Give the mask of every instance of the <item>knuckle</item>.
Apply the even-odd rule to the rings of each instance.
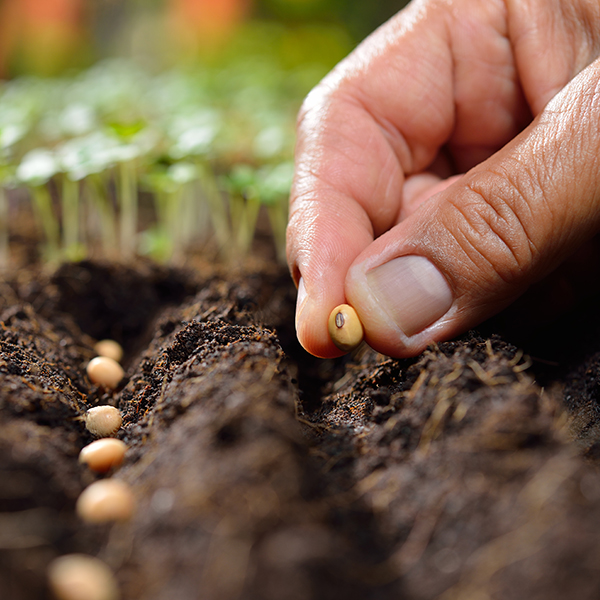
[[[505,173],[490,173],[483,184],[479,181],[468,183],[460,196],[450,199],[449,208],[452,212],[451,219],[453,223],[452,234],[462,250],[477,271],[494,280],[498,278],[508,284],[515,284],[535,265],[539,255],[534,238],[535,216],[518,182]]]

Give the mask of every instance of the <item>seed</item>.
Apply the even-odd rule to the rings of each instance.
[[[105,339],[99,341],[95,344],[94,349],[99,356],[111,358],[116,361],[120,362],[123,356],[123,350],[120,344],[113,340],[109,339]]]
[[[120,595],[114,575],[106,564],[97,558],[81,554],[71,554],[62,556],[52,561],[48,567],[48,575],[49,583],[55,597],[59,600],[118,600]]]
[[[77,514],[85,521],[92,523],[102,523],[112,521],[123,521],[129,519],[133,513],[135,502],[131,491],[128,485],[121,481],[113,479],[105,479],[94,482],[84,490],[77,500],[76,507]]]
[[[87,366],[87,375],[92,382],[108,389],[113,389],[117,387],[124,375],[124,371],[120,364],[114,359],[104,356],[98,356],[91,360]]]
[[[99,473],[105,473],[114,467],[118,467],[122,462],[127,448],[126,444],[119,440],[112,438],[105,438],[93,442],[84,447],[81,451],[79,457],[79,462],[87,465],[92,470]]]
[[[330,314],[328,321],[328,330],[331,338],[336,347],[345,352],[349,352],[358,346],[362,341],[364,334],[363,328],[359,318],[355,310],[347,304],[343,304],[336,307]]]
[[[109,405],[103,405],[89,409],[85,415],[85,420],[86,428],[94,435],[98,437],[108,437],[115,434],[121,426],[122,422],[122,418],[118,409]]]

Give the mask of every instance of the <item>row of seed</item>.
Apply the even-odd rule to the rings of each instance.
[[[99,559],[81,554],[73,554],[60,557],[52,562],[49,568],[50,585],[58,600],[118,600],[120,595],[116,581],[109,567]],[[121,428],[122,418],[118,409],[108,404],[89,409],[85,416],[85,426],[98,439],[82,449],[78,459],[96,473],[106,473],[122,463],[127,447],[123,442],[111,437]],[[124,482],[112,479],[105,479],[94,482],[84,490],[76,504],[77,513],[85,522],[96,523],[128,520],[134,511],[134,499],[130,488]],[[119,344],[111,340],[103,340],[96,345],[97,357],[90,361],[86,370],[90,381],[108,390],[116,389],[125,373],[119,363],[122,358],[122,350]],[[364,333],[359,319],[353,308],[347,305],[340,305],[331,312],[328,322],[328,328],[332,341],[343,352],[351,351],[361,343]]]
[[[121,595],[111,569],[100,559],[82,554],[72,554],[57,558],[50,564],[48,573],[50,586],[57,600],[118,600]],[[106,473],[122,464],[127,447],[122,441],[111,437],[120,429],[122,420],[119,410],[109,404],[89,409],[85,415],[85,426],[93,435],[100,438],[81,449],[79,461],[96,473]],[[82,492],[76,504],[76,512],[83,521],[94,523],[128,520],[133,513],[135,502],[129,486],[122,481],[111,479],[103,479],[93,483]],[[86,370],[90,381],[109,390],[115,389],[125,374],[119,363],[123,353],[119,344],[111,340],[102,340],[94,346],[98,356],[89,363]]]

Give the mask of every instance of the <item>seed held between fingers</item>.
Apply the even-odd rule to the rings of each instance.
[[[104,473],[114,467],[118,467],[122,463],[127,447],[125,443],[120,440],[112,438],[104,438],[93,442],[84,447],[81,451],[79,457],[79,462],[87,465],[93,472]]]
[[[50,587],[56,600],[118,600],[120,595],[114,575],[107,565],[99,559],[82,554],[69,554],[55,559],[48,565],[48,578]]]
[[[343,304],[336,307],[330,314],[328,321],[328,330],[331,338],[336,347],[345,352],[349,352],[358,346],[362,342],[364,335],[364,331],[359,318],[355,310],[347,304]]]
[[[89,432],[98,437],[108,437],[113,435],[120,429],[122,422],[121,412],[115,407],[108,405],[103,405],[91,408],[85,413],[85,425]]]
[[[123,356],[123,350],[120,344],[113,340],[109,339],[105,339],[97,342],[94,347],[95,352],[100,356],[108,357],[116,361],[116,362],[120,362]]]
[[[124,371],[120,364],[114,359],[104,356],[98,356],[91,360],[88,364],[86,369],[89,379],[94,383],[108,389],[115,389],[118,385],[124,375]]]
[[[111,478],[97,481],[93,483],[84,490],[79,497],[76,504],[76,511],[79,517],[85,521],[92,523],[101,523],[113,521],[126,521],[132,516],[135,505],[134,497],[128,485],[122,481]]]

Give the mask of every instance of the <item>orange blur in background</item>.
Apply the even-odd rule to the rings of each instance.
[[[169,6],[170,22],[177,39],[182,40],[190,50],[198,49],[202,45],[217,44],[228,37],[236,27],[249,13],[251,5],[250,0],[170,0]]]
[[[17,72],[32,72],[38,74],[51,75],[78,61],[78,54],[84,53],[84,3],[80,0],[3,0],[0,5],[0,76],[5,77]]]
[[[92,46],[94,37],[92,33],[94,13],[103,10],[103,3],[89,0],[0,0],[0,78],[6,78],[21,74],[56,75],[68,68],[85,66],[95,58]],[[156,33],[169,39],[171,47],[185,59],[207,50],[216,49],[230,38],[237,26],[249,16],[253,0],[165,0],[157,9],[162,31]],[[125,18],[133,4],[127,0],[105,0],[104,4],[121,7],[115,12],[116,18]],[[115,23],[115,29],[119,28],[120,23]]]

